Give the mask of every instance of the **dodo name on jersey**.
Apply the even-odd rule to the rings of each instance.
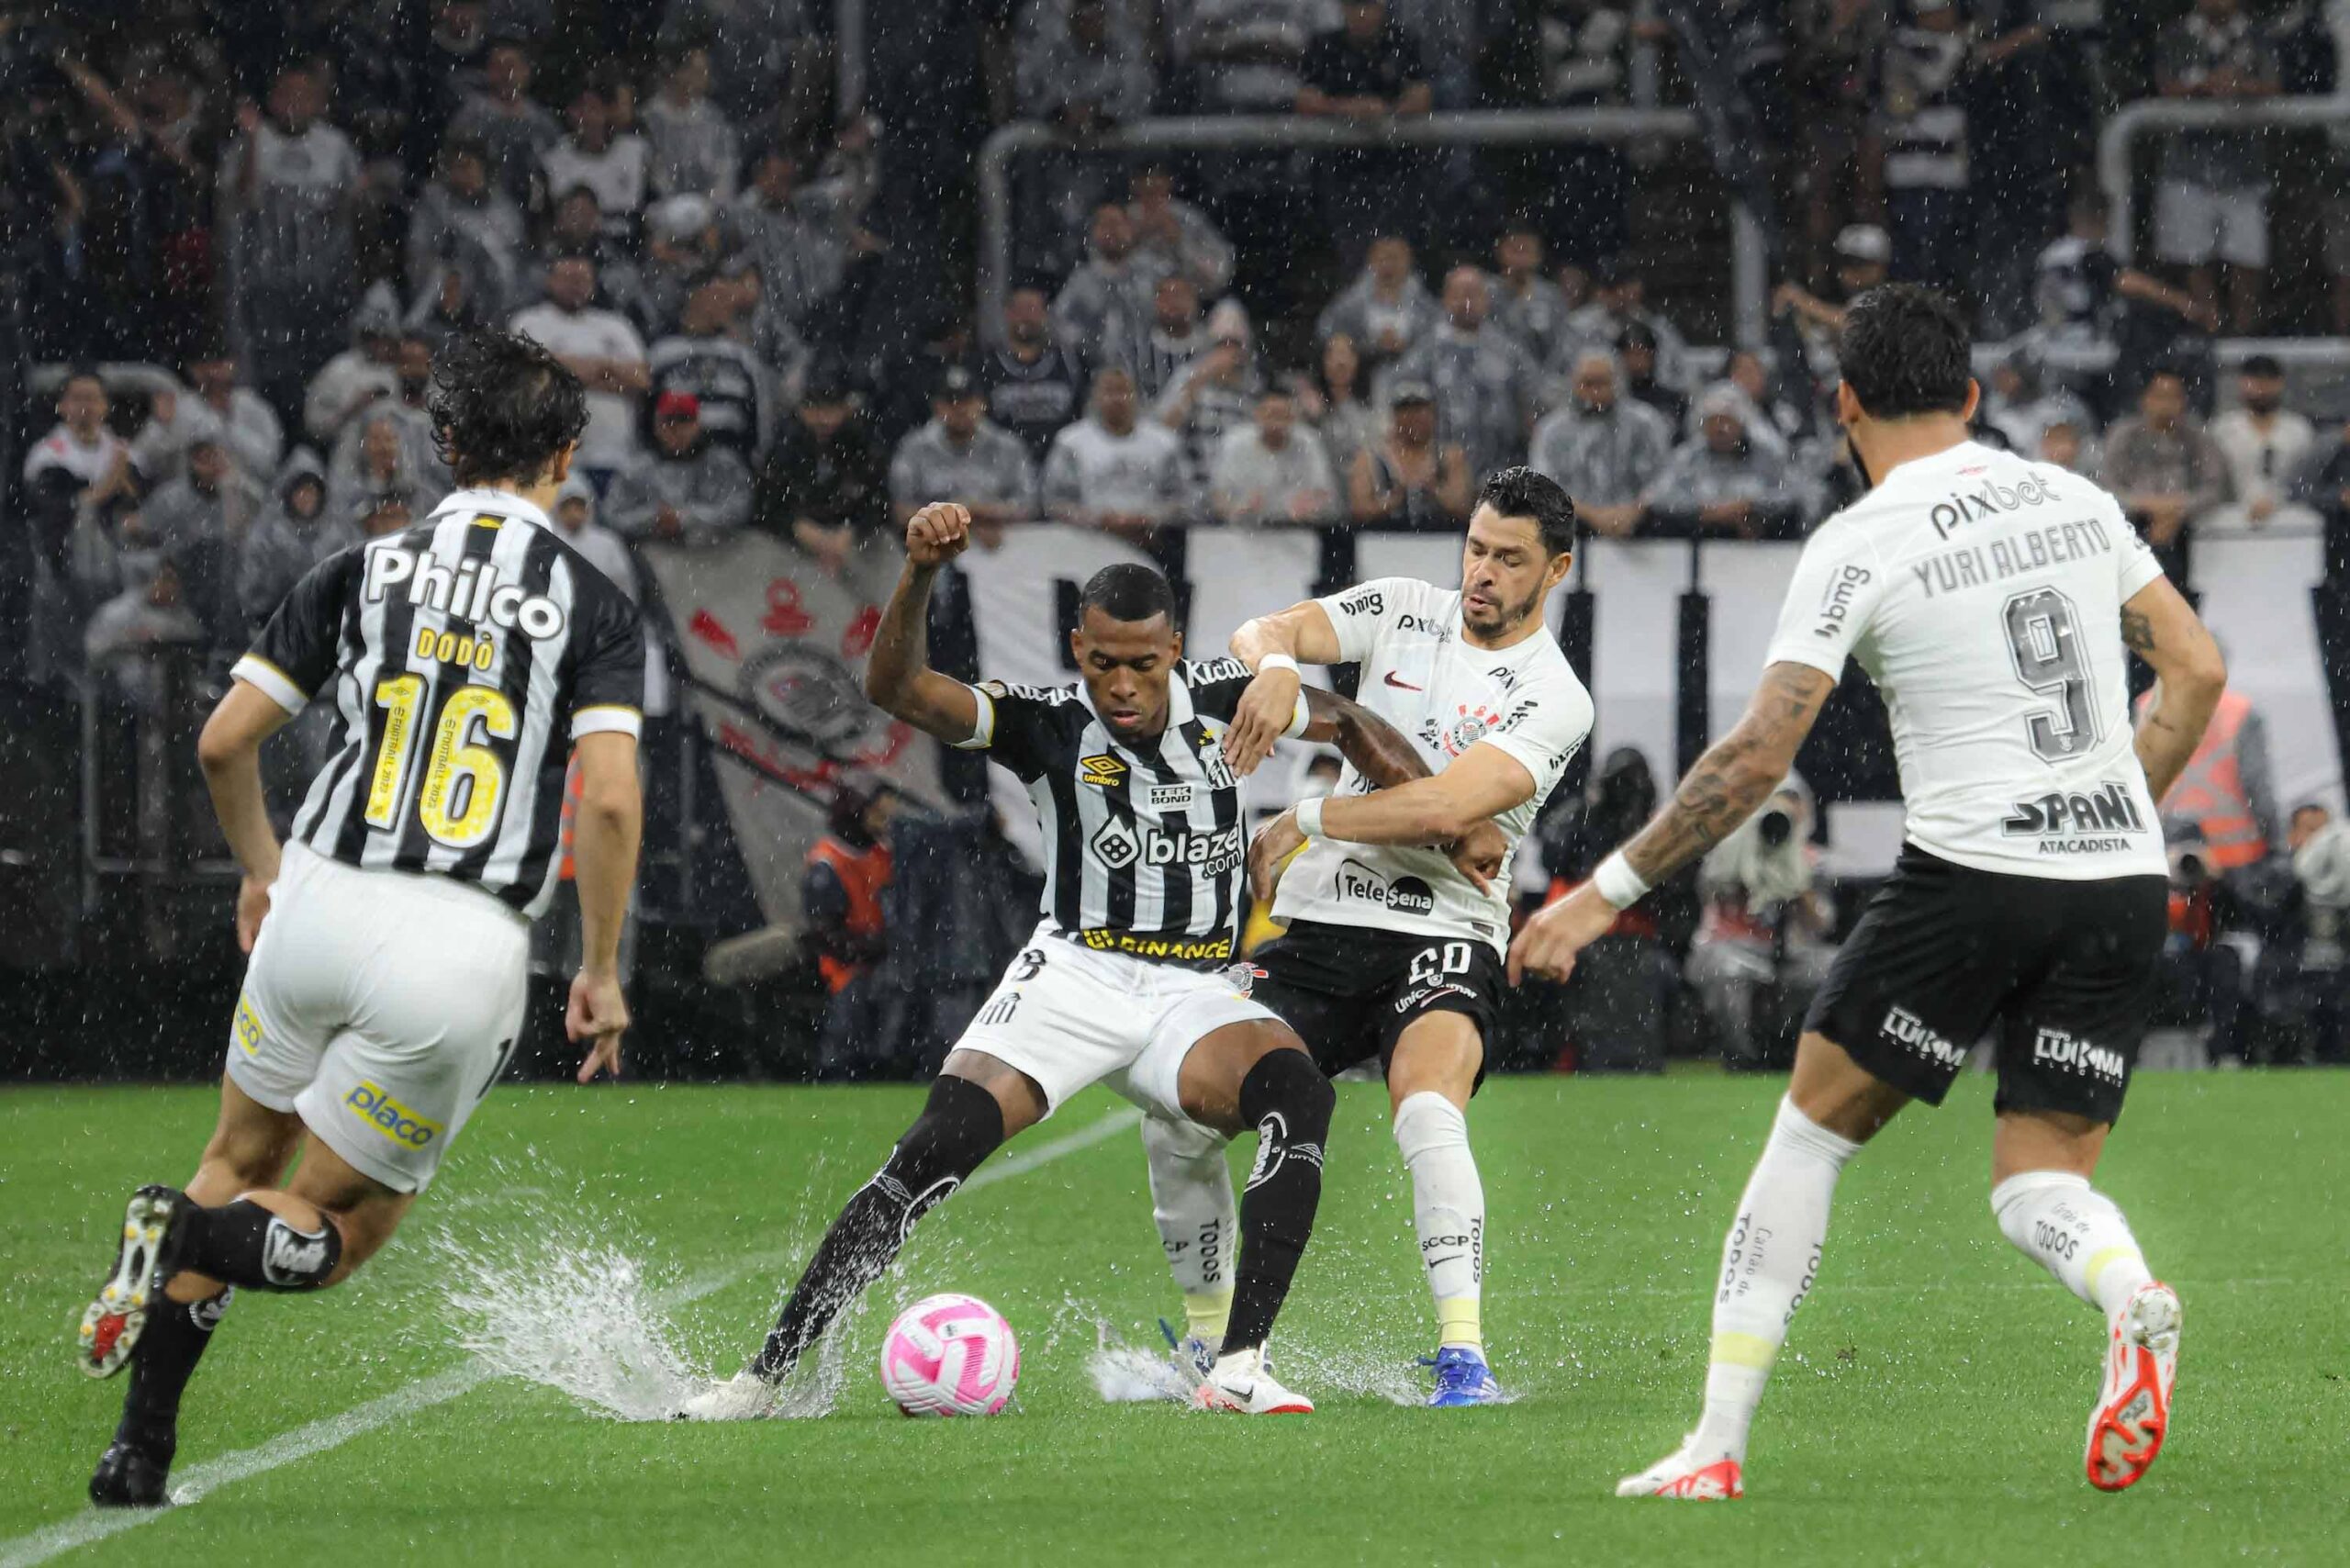
[[[517,629],[537,642],[562,635],[566,622],[563,610],[551,599],[508,580],[494,562],[470,557],[453,568],[433,559],[431,554],[383,545],[369,552],[363,588],[364,599],[371,602],[385,599],[405,583],[405,599],[409,605],[504,629]]]

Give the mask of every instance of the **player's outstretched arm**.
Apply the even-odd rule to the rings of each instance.
[[[971,740],[979,722],[978,700],[968,687],[927,666],[926,622],[929,597],[938,570],[968,548],[971,518],[967,509],[955,503],[934,502],[919,509],[908,521],[906,530],[907,563],[883,615],[868,656],[864,686],[868,698],[886,711],[942,741],[959,745]]]
[[[2157,802],[2167,794],[2199,743],[2227,682],[2225,663],[2215,639],[2168,578],[2155,577],[2123,604],[2121,616],[2123,643],[2154,667],[2158,680],[2144,715],[2135,732],[2134,749]]]
[[[1300,738],[1336,745],[1354,769],[1377,790],[1393,789],[1430,777],[1425,758],[1409,739],[1370,710],[1336,693],[1310,688],[1304,689],[1309,721]],[[1480,820],[1444,845],[1456,867],[1483,892],[1498,871],[1508,846],[1507,836],[1489,820]],[[1292,812],[1282,814],[1259,831],[1250,848],[1251,886],[1260,901],[1271,898],[1280,868],[1304,840]]]
[[[216,707],[198,738],[198,756],[219,824],[243,873],[236,914],[240,949],[250,954],[269,904],[269,890],[279,872],[281,848],[268,816],[258,759],[261,744],[293,717],[280,703],[246,680],[238,679]]]
[[[601,1071],[620,1075],[621,1036],[631,1022],[619,979],[619,946],[627,907],[635,879],[642,832],[642,806],[635,735],[625,732],[597,732],[579,736],[574,752],[582,787],[574,823],[575,883],[582,918],[583,961],[571,988],[565,1021],[567,1036],[574,1042],[592,1045],[577,1073],[578,1082],[589,1082]]]
[[[1632,840],[1608,857],[1587,883],[1529,919],[1509,951],[1509,974],[1514,984],[1527,969],[1563,980],[1581,949],[1610,928],[1617,915],[1646,891],[1707,851],[1745,821],[1780,785],[1837,680],[1824,670],[1785,659],[1768,666],[1738,726],[1706,753],[1683,778],[1672,801]]]
[[[1256,674],[1235,710],[1233,721],[1223,737],[1226,762],[1237,775],[1247,777],[1269,756],[1292,722],[1301,686],[1298,664],[1331,664],[1342,656],[1338,638],[1326,610],[1315,600],[1304,600],[1287,609],[1244,623],[1229,639],[1230,652]]]

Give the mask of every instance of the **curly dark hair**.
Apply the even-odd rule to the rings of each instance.
[[[1882,420],[1932,413],[1958,414],[1964,409],[1972,375],[1970,331],[1958,308],[1947,296],[1918,285],[1893,283],[1868,289],[1850,303],[1841,332],[1838,357],[1841,375],[1867,414]]]
[[[484,329],[450,341],[435,357],[428,405],[437,452],[460,487],[502,481],[525,484],[545,476],[557,454],[578,441],[588,422],[585,387],[577,376],[544,347],[526,337]]]
[[[1526,517],[1536,521],[1546,555],[1553,556],[1572,551],[1577,542],[1578,520],[1574,505],[1564,488],[1548,476],[1529,467],[1518,466],[1499,470],[1487,479],[1478,498],[1479,503],[1492,506],[1503,518]]]

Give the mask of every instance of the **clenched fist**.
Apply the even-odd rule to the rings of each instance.
[[[969,543],[971,518],[967,507],[952,502],[934,502],[921,508],[907,522],[906,545],[910,563],[918,567],[934,568],[949,562],[963,553]]]

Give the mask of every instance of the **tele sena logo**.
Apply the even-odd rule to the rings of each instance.
[[[364,1081],[347,1095],[343,1104],[385,1137],[414,1148],[422,1148],[443,1130],[442,1124],[417,1115],[373,1081]]]

